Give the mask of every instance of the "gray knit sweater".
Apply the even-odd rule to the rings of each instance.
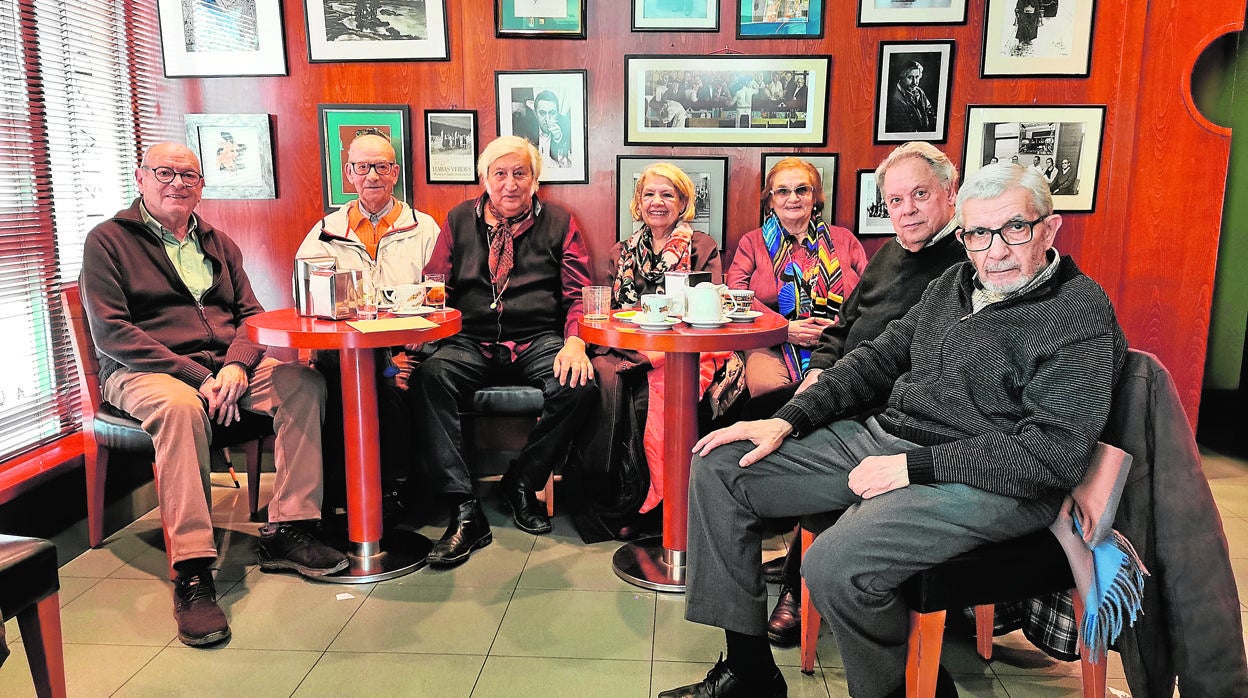
[[[1089,456],[1107,420],[1114,383],[1125,358],[1127,343],[1105,292],[1066,257],[1048,282],[971,314],[974,269],[971,264],[956,265],[930,284],[918,304],[875,339],[864,342],[821,375],[819,381],[780,409],[775,416],[792,423],[796,437],[889,396],[886,410],[877,417],[886,431],[921,445],[906,453],[910,483],[956,482],[1015,497],[1038,497],[1069,490],[1081,479]]]

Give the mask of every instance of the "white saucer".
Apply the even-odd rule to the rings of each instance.
[[[764,312],[760,311],[751,310],[738,313],[737,312],[729,313],[726,317],[733,322],[740,323],[749,323],[762,316]]]
[[[643,330],[653,331],[668,330],[681,322],[680,318],[670,316],[659,322],[650,322],[642,320],[633,321]]]
[[[393,315],[402,317],[411,316],[419,316],[435,312],[435,308],[428,306],[420,306],[416,308],[404,310],[397,308],[391,311]]]
[[[726,317],[721,317],[721,319],[714,321],[693,321],[686,317],[684,321],[692,327],[699,329],[715,329],[723,326],[729,323],[731,321]]]

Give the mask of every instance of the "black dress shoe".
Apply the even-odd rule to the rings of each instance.
[[[786,562],[786,556],[783,555],[763,563],[762,564],[762,572],[765,582],[775,584],[782,584],[784,581],[784,570]]]
[[[665,691],[659,694],[658,698],[787,698],[787,685],[778,669],[773,676],[761,683],[748,683],[733,674],[722,656],[701,682]]]
[[[433,546],[427,557],[428,564],[437,567],[452,567],[465,561],[473,551],[489,545],[492,541],[492,533],[478,499],[473,498],[459,505],[445,533]]]
[[[526,532],[537,535],[551,532],[551,524],[543,504],[537,500],[535,493],[517,469],[512,467],[504,474],[499,483],[499,490],[506,505],[511,509],[514,521],[517,527]]]
[[[787,587],[782,587],[777,603],[770,616],[768,623],[767,636],[772,644],[784,648],[791,647],[799,643],[801,630],[800,611],[800,596],[793,590]]]

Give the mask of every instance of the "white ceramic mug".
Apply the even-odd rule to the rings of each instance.
[[[664,322],[671,308],[671,301],[670,297],[664,294],[642,294],[640,301],[640,306],[644,321],[652,323]]]
[[[387,299],[392,304],[396,313],[413,312],[425,302],[426,288],[421,284],[400,284],[383,290]]]
[[[721,322],[724,318],[724,301],[728,293],[728,288],[722,284],[718,285],[707,282],[703,282],[687,291],[685,319],[690,322],[703,323]]]

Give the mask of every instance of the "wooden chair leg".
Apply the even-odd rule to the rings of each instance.
[[[554,516],[554,489],[555,477],[553,472],[548,479],[543,490],[543,499],[545,503],[548,518]]]
[[[911,629],[908,646],[906,673],[906,698],[934,698],[946,617],[946,612],[942,610],[928,613],[911,612]]]
[[[95,548],[102,543],[104,536],[103,532],[105,503],[105,481],[108,463],[108,451],[97,444],[93,438],[88,438],[84,444],[84,452],[87,498],[88,537],[90,547]]]
[[[1106,690],[1106,656],[1093,657],[1091,652],[1080,643],[1078,649],[1080,656],[1080,660],[1082,680],[1082,692],[1083,698],[1104,698]],[[1077,590],[1072,588],[1071,593],[1075,616],[1081,623],[1084,616],[1084,603]]]
[[[258,502],[260,487],[260,472],[263,438],[247,442],[243,446],[244,455],[247,461],[248,506],[251,519],[253,520],[258,509]]]
[[[806,674],[813,674],[818,638],[821,622],[821,617],[811,601],[809,589],[804,578],[801,581],[800,598],[800,609],[801,637],[800,641],[801,671]],[[804,529],[800,529],[800,550],[804,554],[814,539],[814,534]]]
[[[21,634],[37,695],[41,698],[63,698],[67,695],[59,607],[59,595],[55,592],[38,603],[23,610],[17,616]]]
[[[976,643],[978,654],[986,661],[991,661],[993,646],[994,615],[995,611],[994,604],[976,605],[974,611],[976,627]]]

